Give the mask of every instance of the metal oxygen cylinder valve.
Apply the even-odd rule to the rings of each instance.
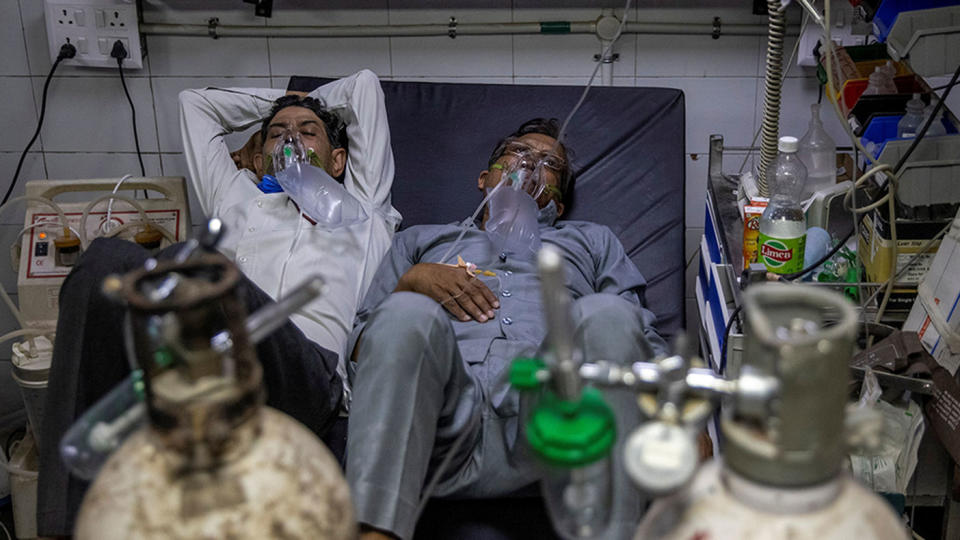
[[[717,540],[755,538],[806,540],[823,539],[906,540],[906,529],[885,501],[861,486],[841,469],[844,452],[844,412],[849,359],[853,349],[857,315],[849,301],[839,294],[808,286],[769,284],[749,287],[744,296],[746,346],[742,368],[727,376],[735,379],[733,391],[725,393],[721,424],[725,443],[722,457],[703,466],[685,490],[654,503],[635,535],[636,540],[653,538],[677,540],[702,537]],[[779,380],[775,394],[764,388],[763,376]]]
[[[122,277],[118,292],[129,306],[132,349],[144,376],[145,401],[149,423],[131,436],[108,460],[87,493],[77,519],[75,535],[78,539],[165,538],[354,538],[357,532],[348,488],[335,459],[312,433],[288,416],[263,405],[262,369],[256,358],[243,304],[238,294],[239,270],[222,256],[207,253],[151,263]]]

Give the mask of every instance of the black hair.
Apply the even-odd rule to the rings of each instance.
[[[546,135],[559,141],[561,125],[558,119],[540,117],[529,120],[521,125],[516,131],[499,141],[490,156],[487,167],[493,166],[503,155],[509,142],[524,135],[532,133]],[[571,165],[571,151],[563,143],[559,143],[559,147],[562,148],[567,165],[566,169],[562,171],[559,180],[559,188],[562,194],[562,199],[567,200],[572,190],[575,178]]]
[[[345,122],[339,116],[327,109],[323,101],[309,96],[303,97],[296,95],[285,95],[276,100],[268,116],[264,119],[261,129],[261,136],[265,142],[271,121],[277,113],[284,108],[295,106],[307,108],[316,114],[324,124],[326,134],[332,148],[342,148],[348,151],[348,140]]]

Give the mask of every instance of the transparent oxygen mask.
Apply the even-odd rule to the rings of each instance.
[[[303,213],[315,221],[317,226],[330,229],[350,226],[366,220],[368,215],[362,205],[346,188],[327,173],[320,158],[313,149],[304,146],[298,133],[287,131],[272,153],[272,172],[285,193],[293,199]]]
[[[526,258],[532,258],[541,247],[538,218],[539,209],[534,193],[542,193],[541,183],[537,178],[536,171],[519,165],[504,171],[501,182],[494,188],[488,189],[487,202],[489,213],[485,229],[497,253],[507,253]]]

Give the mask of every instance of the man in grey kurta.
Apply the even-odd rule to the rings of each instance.
[[[504,495],[538,480],[543,473],[531,455],[521,450],[520,395],[508,383],[509,364],[515,357],[536,355],[546,334],[536,260],[497,251],[482,228],[486,215],[478,228],[471,228],[457,241],[462,229],[458,224],[414,226],[397,234],[377,272],[360,309],[348,348],[354,352],[353,401],[349,423],[347,470],[359,520],[369,537],[412,537],[422,491],[444,458],[448,458],[432,496],[485,497]],[[555,246],[565,258],[568,288],[574,299],[575,339],[583,346],[586,358],[624,363],[647,359],[666,348],[654,329],[655,316],[642,305],[645,281],[615,235],[605,226],[579,221],[556,221],[563,209],[562,194],[569,189],[569,170],[544,175],[558,189],[538,199],[540,241]],[[630,394],[608,391],[605,396],[617,413],[618,442],[615,453],[613,524],[606,535],[611,538],[629,537],[640,516],[642,502],[619,465],[622,441],[640,417]],[[556,122],[539,120],[526,123],[508,140],[518,140],[542,152],[555,151]],[[501,142],[477,183],[482,190],[499,182],[498,164],[511,160]],[[449,258],[476,264],[480,275],[461,267],[438,264],[455,243]],[[462,439],[453,456],[448,456],[459,435]]]

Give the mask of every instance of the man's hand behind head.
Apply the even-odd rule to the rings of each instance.
[[[258,154],[261,150],[263,143],[261,133],[258,129],[251,136],[245,145],[239,149],[231,153],[234,162],[238,169],[247,169],[253,171],[258,179],[263,175],[264,171],[260,170],[254,159],[254,155]]]
[[[410,268],[399,280],[395,292],[407,291],[420,293],[434,299],[459,320],[464,322],[473,319],[479,322],[485,322],[495,317],[494,310],[500,307],[496,297],[484,283],[469,273],[462,267],[432,263],[420,263]]]

